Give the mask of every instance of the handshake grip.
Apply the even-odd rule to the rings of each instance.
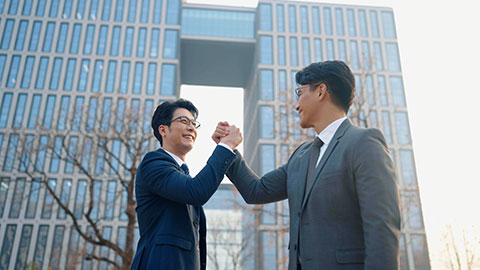
[[[234,125],[229,125],[227,121],[223,122],[219,122],[212,136],[212,138],[216,144],[220,143],[220,142],[225,144],[229,146],[232,150],[236,148],[243,140],[242,133],[241,133],[239,128],[238,128]]]

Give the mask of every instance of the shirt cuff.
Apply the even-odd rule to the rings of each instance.
[[[220,146],[223,146],[224,147],[233,153],[234,153],[233,150],[226,144],[221,142],[217,144]]]

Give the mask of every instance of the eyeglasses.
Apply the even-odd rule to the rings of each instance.
[[[196,129],[198,129],[201,125],[198,121],[189,119],[187,116],[179,116],[179,117],[172,119],[168,124],[172,123],[173,122],[178,120],[181,123],[188,126],[191,125]]]
[[[296,100],[298,101],[301,95],[300,90],[303,90],[304,88],[311,87],[315,88],[319,86],[322,83],[317,83],[319,84],[311,85],[307,85],[301,86],[295,89]]]

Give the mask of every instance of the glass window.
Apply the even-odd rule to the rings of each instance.
[[[18,134],[11,134],[9,138],[3,166],[3,171],[12,171],[14,163],[15,163],[15,158],[17,149],[18,141]]]
[[[151,116],[153,112],[153,100],[147,99],[145,102],[145,107],[143,119],[144,120],[143,133],[146,133],[150,131],[151,117]]]
[[[9,47],[11,39],[13,33],[14,23],[15,21],[12,19],[7,19],[5,23],[5,25],[3,33],[2,40],[0,48],[3,50],[9,50]]]
[[[66,41],[68,33],[68,23],[61,23],[60,26],[59,34],[56,47],[56,52],[59,53],[64,53],[65,49]]]
[[[81,63],[80,73],[79,78],[77,89],[80,92],[85,92],[88,79],[88,77],[90,66],[89,68],[90,60],[88,59],[83,59]]]
[[[64,3],[64,8],[62,13],[62,18],[67,19],[65,18],[70,18],[72,9],[73,0],[65,0]]]
[[[270,65],[273,64],[273,46],[272,37],[270,36],[260,36],[260,64],[266,64]]]
[[[284,5],[279,4],[278,3],[276,7],[277,11],[276,17],[277,21],[277,32],[285,32],[285,18]]]
[[[171,25],[175,25],[179,24],[180,1],[181,0],[167,0],[167,5],[166,20],[166,24]]]
[[[85,6],[86,5],[85,0],[78,0],[77,5],[76,14],[76,18],[79,20],[83,19],[84,14]]]
[[[90,55],[92,52],[93,42],[95,30],[95,25],[90,24],[88,25],[87,26],[87,30],[84,43],[84,47],[83,54]]]
[[[168,59],[173,59],[177,58],[177,49],[178,35],[178,31],[176,30],[167,29],[166,31],[165,29],[165,38],[163,52],[163,58]]]
[[[259,122],[260,138],[274,138],[275,136],[274,129],[274,114],[273,107],[269,106],[260,106],[260,120]]]
[[[334,43],[332,39],[327,39],[326,42],[326,48],[327,56],[327,60],[334,60],[335,58]]]
[[[370,50],[370,46],[368,42],[366,41],[362,41],[362,52],[364,69],[368,71],[371,70],[371,63]]]
[[[49,171],[52,173],[58,173],[60,164],[60,160],[63,148],[63,144],[64,142],[62,137],[60,136],[56,136],[54,142],[53,148],[51,161],[50,163],[50,167]]]
[[[375,105],[376,103],[376,98],[372,75],[367,75],[365,80],[366,82],[366,88],[367,100],[369,105]]]
[[[75,217],[75,218],[80,219],[82,218],[85,198],[86,190],[87,185],[86,180],[79,180],[77,183],[77,187],[75,201],[74,209],[73,213]]]
[[[103,228],[102,237],[107,240],[111,240],[112,234],[112,227],[110,226],[104,226]],[[110,248],[106,246],[102,246],[100,249],[100,256],[105,258],[109,258]],[[99,269],[103,270],[107,270],[109,266],[109,264],[105,261],[101,261],[99,267]]]
[[[107,97],[109,98],[104,98],[102,109],[101,122],[101,131],[103,132],[107,132],[109,127],[110,116],[112,108],[112,98],[111,98]]]
[[[162,0],[154,0],[154,9],[155,11],[153,15],[153,23],[155,24],[159,24],[161,23],[162,5]]]
[[[42,96],[38,94],[34,95],[33,96],[33,97],[31,105],[29,119],[27,127],[30,129],[32,129],[36,128],[38,121],[39,114],[41,103]]]
[[[48,87],[52,90],[58,90],[58,88],[60,77],[61,72],[62,68],[63,60],[64,59],[56,57],[54,60],[53,69],[51,75],[50,86]]]
[[[112,3],[112,0],[104,0],[103,3],[102,17],[102,21],[109,21],[110,19],[110,15]]]
[[[396,32],[394,18],[393,13],[389,11],[382,11],[381,13],[383,29],[384,38],[391,39],[395,39],[396,37]]]
[[[69,258],[74,258],[75,256],[79,256],[77,254],[77,251],[79,247],[79,239],[80,237],[78,232],[74,227],[72,224],[70,231],[70,234],[68,247],[66,257]],[[67,262],[66,260],[66,268],[68,268],[69,264],[68,260]]]
[[[337,35],[342,36],[344,36],[345,35],[344,30],[344,24],[343,13],[343,9],[339,8],[335,8],[336,30]]]
[[[128,22],[135,22],[136,18],[136,12],[137,0],[129,0],[128,16],[127,19]]]
[[[123,61],[122,63],[121,76],[122,80],[120,80],[120,93],[127,93],[128,89],[129,81],[129,76],[130,62],[126,61]]]
[[[65,226],[63,225],[57,225],[56,224],[53,238],[51,254],[50,253],[49,269],[58,269],[60,263],[63,241],[64,234],[65,230]]]
[[[377,112],[375,111],[370,111],[369,114],[369,120],[370,126],[368,127],[377,128],[378,130],[379,124],[378,126],[378,121]]]
[[[140,21],[142,23],[147,23],[148,21],[149,9],[150,1],[148,0],[142,0],[141,6],[141,10]],[[154,12],[158,12],[156,9]]]
[[[291,83],[291,91],[293,92],[294,90],[296,87],[297,89],[296,78],[295,79],[297,71],[293,70],[291,72],[290,70],[291,76],[290,75]],[[295,93],[293,93],[291,93],[293,94]]]
[[[54,198],[52,194],[51,194],[49,190],[45,189],[45,193],[42,211],[41,216],[42,219],[49,219],[51,218],[54,201]],[[56,189],[56,179],[52,178],[51,177],[48,181],[48,186],[54,193]]]
[[[26,16],[30,16],[31,15],[32,3],[34,1],[30,0],[25,0],[24,3],[22,11],[22,15]],[[2,8],[0,8],[0,13],[2,13]]]
[[[70,53],[73,54],[77,54],[80,41],[80,37],[82,29],[82,25],[80,24],[74,24],[71,41],[70,48]]]
[[[105,149],[104,149],[100,147],[97,150],[96,160],[95,165],[95,174],[99,175],[103,174],[104,170],[105,160]],[[101,139],[99,144],[106,144],[105,139]],[[121,131],[121,127],[117,128],[116,128],[120,133]]]
[[[115,61],[109,61],[105,88],[105,92],[111,93],[114,92],[115,82],[116,74],[116,70],[117,62]]]
[[[5,128],[7,125],[8,120],[10,111],[11,104],[13,96],[13,94],[11,93],[5,93],[3,96],[0,112],[0,128]]]
[[[270,203],[262,206],[261,219],[261,223],[264,224],[270,225],[271,224],[276,224],[276,216],[277,214],[276,203]]]
[[[260,5],[259,3],[260,23],[260,30],[269,31],[273,30],[272,29],[272,8],[271,4],[269,4],[261,3]]]
[[[261,165],[261,171],[262,175],[263,175],[275,169],[275,145],[271,144],[262,144],[260,148]]]
[[[358,12],[358,16],[360,32],[361,37],[368,37],[368,31],[367,27],[366,14],[365,10],[359,10]]]
[[[57,130],[65,130],[68,116],[70,101],[70,96],[62,96],[61,100],[60,109],[58,116]]]
[[[148,66],[148,73],[146,90],[147,94],[151,95],[155,94],[156,79],[156,75],[157,67],[156,63],[149,63]]]
[[[42,51],[45,52],[50,52],[51,50],[51,46],[53,41],[55,30],[55,23],[53,22],[48,22],[47,25],[44,42],[43,45]]]
[[[120,22],[124,21],[123,20],[124,6],[124,0],[117,0],[116,3],[117,3],[115,13],[115,21]]]
[[[280,138],[283,139],[287,139],[288,135],[288,112],[285,106],[281,106],[280,109],[280,122],[279,120],[280,126]]]
[[[427,245],[426,239],[425,235],[416,234],[412,234],[414,235],[411,235],[411,244],[413,248],[414,260],[415,269],[430,269],[430,263]]]
[[[115,175],[120,172],[119,171],[119,163],[118,161],[120,157],[121,149],[121,144],[119,140],[113,140],[112,145],[112,152],[110,160],[110,175]],[[131,101],[133,104],[136,100],[137,106],[138,109],[139,100],[135,99]],[[134,121],[135,125],[134,127],[132,127],[133,132],[134,132],[136,128],[136,121]]]
[[[22,127],[23,119],[24,119],[24,115],[26,104],[27,98],[27,94],[18,94],[17,103],[13,121],[12,126],[14,129],[18,129]]]
[[[378,78],[378,86],[380,98],[380,104],[383,106],[388,106],[388,98],[386,88],[385,78],[383,75],[379,75]]]
[[[403,82],[401,77],[394,76],[390,76],[390,86],[392,94],[393,103],[395,106],[404,107],[406,106],[405,98],[404,93]]]
[[[380,42],[374,42],[374,49],[375,57],[376,69],[377,71],[381,71],[384,69],[383,64],[383,57],[382,50]]]
[[[160,35],[160,30],[155,28],[156,29],[152,29],[152,32],[150,48],[150,58],[157,58],[158,56],[159,41]]]
[[[285,101],[286,100],[287,92],[287,86],[286,75],[286,71],[284,70],[279,70],[278,73],[278,87],[280,99],[281,101]]]
[[[10,4],[8,12],[9,15],[16,15],[18,9],[19,1],[11,1]]]
[[[314,41],[315,59],[316,62],[324,61],[323,60],[322,44],[321,39],[317,38],[315,38]]]
[[[4,54],[0,54],[0,86],[2,81],[3,75],[6,59],[6,55]]]
[[[33,147],[33,140],[34,136],[32,135],[26,135],[24,140],[23,141],[23,147],[19,162],[19,171],[24,172],[26,172],[30,162],[31,157],[31,153],[30,149],[34,148]]]
[[[126,100],[122,98],[119,98],[117,102],[117,113],[116,118],[115,129],[117,132],[121,132],[123,129],[123,121],[122,121],[124,117],[126,105]]]
[[[74,165],[73,160],[77,155],[77,151],[78,137],[76,136],[71,136],[69,140],[68,146],[65,147],[69,148],[67,150],[67,157],[65,165],[64,172],[69,174],[73,173],[74,169]]]
[[[89,21],[90,20],[95,20],[97,19],[98,9],[98,1],[100,0],[90,0]]]
[[[308,38],[302,38],[302,46],[303,64],[305,66],[307,66],[311,63],[310,58],[310,43]]]
[[[99,204],[100,200],[96,200],[92,198],[100,198],[101,192],[102,181],[94,181],[93,184],[93,197],[91,198],[93,201],[93,205],[92,210],[89,216],[92,220],[97,220],[99,215]]]
[[[352,63],[351,64],[353,69],[356,70],[360,69],[359,58],[358,48],[357,41],[352,41],[354,40],[350,41],[350,49],[351,59]]]
[[[9,188],[9,178],[3,177],[1,177],[0,180],[0,217],[3,217],[3,213],[5,208],[5,205]],[[3,140],[3,136],[1,133],[0,135],[0,148],[2,145]]]
[[[59,3],[60,5],[59,0],[52,0],[51,2],[49,14],[49,17],[54,18],[56,18],[58,14],[59,5]]]
[[[395,112],[395,119],[397,131],[397,139],[399,144],[403,145],[407,145],[411,143],[410,137],[410,133],[407,113],[403,112]]]
[[[19,215],[24,198],[25,180],[24,178],[18,178],[15,182],[15,187],[12,198],[11,205],[10,204],[9,218],[11,218],[15,219],[19,217]]]
[[[86,128],[87,131],[93,131],[94,127],[95,129],[95,124],[97,116],[98,99],[95,97],[90,97],[89,104],[89,108],[87,117]]]
[[[389,71],[397,72],[401,72],[400,61],[398,51],[398,47],[397,43],[386,43],[385,46],[386,46],[387,62],[388,67]]]
[[[135,65],[135,71],[133,85],[133,93],[136,94],[140,94],[142,91],[142,87],[143,69],[143,62],[136,62]]]
[[[41,135],[39,141],[39,147],[38,149],[34,167],[36,172],[41,172],[43,171],[46,158],[46,151],[48,143],[48,136],[44,135]]]
[[[27,258],[31,240],[33,228],[33,225],[28,225],[24,224],[23,227],[19,244],[18,249],[17,257],[15,265],[15,269],[25,269],[27,265]]]
[[[97,50],[97,55],[105,55],[106,47],[106,42],[108,34],[108,26],[104,25],[103,24],[100,28],[98,41]]]
[[[371,10],[369,11],[371,27],[372,36],[377,38],[380,37],[379,32],[378,20],[377,13],[375,10]]]
[[[92,87],[91,91],[94,92],[99,92],[100,90],[101,83],[103,71],[104,67],[103,60],[96,60],[95,62],[94,75],[93,73]]]
[[[411,150],[399,150],[400,159],[401,171],[403,185],[408,186],[416,186],[417,184],[415,169],[415,166],[413,154]]]
[[[162,64],[161,86],[160,90],[160,94],[163,95],[174,95],[176,90],[176,65],[174,64]]]
[[[290,64],[293,66],[298,66],[298,55],[297,38],[295,37],[290,37]]]
[[[262,251],[263,259],[262,263],[263,269],[276,269],[278,263],[277,256],[277,237],[275,232],[265,231],[261,231]]]
[[[289,22],[289,32],[294,33],[298,32],[297,31],[297,27],[296,22],[297,22],[296,15],[296,7],[293,5],[289,5],[289,14],[288,18]]]
[[[260,100],[273,100],[273,88],[274,90],[273,81],[273,71],[271,70],[260,70],[260,92],[259,90],[260,96]]]
[[[84,101],[84,97],[80,96],[77,96],[75,99],[74,115],[72,125],[72,130],[74,131],[78,131],[82,120],[82,116]]]
[[[408,222],[409,228],[415,229],[419,229],[423,228],[423,220],[421,210],[420,199],[419,199],[417,191],[413,191],[405,190],[402,195],[403,201],[402,205],[406,210],[408,218]]]
[[[12,224],[8,224],[7,226],[6,224],[5,234],[3,238],[3,242],[1,251],[0,256],[0,265],[4,266],[6,270],[7,269],[9,268],[9,264],[11,257],[11,255],[15,238],[16,229],[17,225]]]
[[[143,57],[145,56],[146,38],[146,28],[140,28],[139,33],[137,47],[137,52],[136,56],[139,57]]]
[[[48,130],[51,128],[52,120],[54,116],[55,110],[56,96],[54,95],[48,95],[47,100],[47,102],[45,108],[43,123],[43,128],[47,130]]]
[[[354,9],[347,9],[347,16],[348,28],[349,36],[356,36],[356,27],[355,14],[353,10]]]
[[[382,112],[383,128],[383,133],[384,133],[387,144],[391,145],[393,143],[391,127],[389,112],[385,111]]]
[[[65,75],[64,88],[65,91],[71,91],[72,89],[75,71],[76,69],[76,59],[72,58],[70,58],[67,63],[67,67]]]
[[[323,15],[324,20],[325,34],[328,35],[333,35],[333,31],[332,20],[331,8],[327,7],[324,7],[323,9],[324,17]]]
[[[17,38],[15,44],[15,50],[19,50],[19,51],[23,50],[24,46],[24,43],[26,35],[28,25],[28,21],[24,20],[21,20],[17,34]]]
[[[342,61],[347,63],[346,49],[346,45],[345,40],[338,40],[338,59]]]
[[[44,0],[39,0],[37,5],[36,12],[36,16],[41,17],[45,16],[44,15],[46,5],[46,1]]]
[[[134,36],[134,28],[132,27],[127,27],[126,29],[125,36],[125,40],[123,56],[128,57],[132,56],[132,51]]]
[[[93,143],[91,138],[86,137],[84,140],[81,158],[82,159],[81,164],[82,168],[83,168],[87,171],[89,171],[90,165],[90,159],[92,151],[92,145]],[[84,174],[81,170],[80,173]]]
[[[119,46],[120,40],[121,30],[120,26],[114,26],[113,29],[112,39],[111,43],[110,54],[112,56],[118,56],[119,50]]]
[[[321,32],[320,16],[320,12],[318,7],[312,7],[312,18],[313,32],[316,34],[320,34]]]
[[[308,10],[306,6],[301,6],[300,9],[301,15],[300,13],[301,23],[301,29],[302,33],[309,33],[309,25],[308,14]]]
[[[33,26],[30,39],[29,47],[29,51],[36,51],[37,49],[41,31],[42,24],[43,23],[39,21],[35,21],[33,24]]]
[[[37,236],[37,242],[36,240],[35,250],[34,254],[33,261],[35,265],[38,269],[42,269],[43,265],[44,257],[47,245],[47,244],[49,225],[40,225],[39,228]]]
[[[277,39],[277,47],[278,53],[277,58],[278,56],[278,64],[284,66],[286,65],[286,60],[285,41],[285,37],[282,36],[278,36]]]
[[[14,55],[13,57],[12,55],[11,61],[8,78],[7,80],[6,87],[9,88],[15,88],[16,82],[17,82],[17,78],[20,62],[21,57],[18,55]]]

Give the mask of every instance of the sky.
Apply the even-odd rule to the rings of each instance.
[[[478,80],[480,76],[480,19],[477,1],[469,0],[446,1],[414,0],[395,1],[391,0],[322,1],[322,2],[348,4],[392,7],[394,11],[411,132],[421,199],[429,249],[432,260],[432,269],[440,269],[438,261],[438,253],[442,246],[441,237],[447,223],[459,228],[475,226],[480,229],[480,195],[480,178],[478,170],[480,166],[480,117],[479,111],[480,91]],[[206,161],[214,145],[209,137],[218,121],[225,120],[243,128],[243,89],[225,89],[209,87],[209,93],[184,85],[181,89],[181,96],[191,99],[199,107],[202,126],[194,151],[188,158]],[[214,3],[222,5],[231,5],[232,1],[207,0],[189,0],[196,3]],[[256,6],[256,1],[243,1],[233,1],[234,5]],[[197,170],[203,166],[204,162],[196,166]],[[208,139],[202,143],[201,136]],[[214,104],[209,100],[214,97]]]

